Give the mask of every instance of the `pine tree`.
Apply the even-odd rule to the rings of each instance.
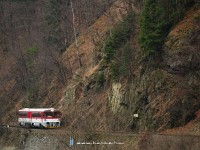
[[[167,31],[168,33],[167,23],[164,19],[164,10],[158,4],[156,1],[157,0],[146,0],[145,3],[144,9],[142,13],[141,18],[140,27],[141,25],[139,41],[141,46],[144,50],[144,51],[147,55],[151,55],[160,50],[165,37],[166,37]]]

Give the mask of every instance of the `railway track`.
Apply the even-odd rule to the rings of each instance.
[[[62,134],[60,135],[67,134],[99,134],[116,135],[136,136],[142,135],[155,136],[155,135],[162,136],[169,136],[186,137],[199,137],[200,139],[200,135],[188,134],[169,134],[157,133],[147,132],[149,133],[144,132],[134,133],[134,132],[116,131],[83,131],[73,131],[67,130],[67,128],[63,127],[52,129],[33,128],[31,127],[24,127],[17,125],[12,125],[6,124],[8,125],[0,125],[0,130],[2,129],[6,129],[10,130],[15,129],[23,129],[21,130],[34,133],[41,134],[52,134],[50,135],[58,134]]]

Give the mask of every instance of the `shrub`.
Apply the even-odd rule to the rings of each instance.
[[[120,61],[119,70],[120,74],[124,76],[128,75],[128,74],[130,70],[131,55],[132,48],[131,50],[130,44],[126,44],[122,49],[121,59]]]
[[[113,60],[116,53],[116,50],[122,47],[130,38],[132,31],[133,31],[134,15],[133,13],[129,13],[115,28],[111,31],[111,35],[110,37],[106,39],[104,49],[105,56],[105,60],[108,62],[111,62]]]
[[[97,76],[97,83],[101,88],[103,86],[105,81],[106,81],[104,76],[103,72],[100,72]]]
[[[37,53],[39,49],[38,48],[36,45],[35,46],[27,48],[26,50],[27,54],[33,55]]]

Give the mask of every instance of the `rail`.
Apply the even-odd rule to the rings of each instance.
[[[109,134],[107,135],[111,134],[116,135],[114,134],[118,135],[116,134],[125,135],[136,136],[140,135],[155,136],[155,135],[162,136],[178,136],[187,137],[185,136],[190,137],[200,137],[200,135],[190,134],[167,134],[161,133],[145,132],[139,132],[135,133],[135,132],[117,131],[86,131],[88,132],[84,131],[77,131],[73,133],[78,134]],[[41,130],[39,131],[43,130],[49,133],[50,130],[59,130],[63,133],[72,133],[72,131],[68,130],[63,130],[67,128],[62,127],[53,129],[34,128],[30,127],[24,127],[17,125],[11,125],[7,124],[5,125],[0,125],[0,131],[2,128],[6,129],[13,128],[17,128],[28,129],[32,131]],[[62,132],[63,131],[65,132]]]

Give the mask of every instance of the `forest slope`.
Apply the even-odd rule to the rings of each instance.
[[[165,40],[160,53],[154,57],[146,57],[138,41],[140,29],[140,13],[142,4],[137,1],[130,1],[118,0],[101,16],[97,15],[98,19],[87,28],[81,29],[77,37],[78,47],[75,42],[68,46],[64,44],[64,48],[48,45],[43,52],[41,45],[30,45],[22,50],[18,51],[19,56],[13,59],[11,51],[2,53],[1,62],[1,80],[3,84],[1,86],[0,101],[2,107],[7,101],[7,105],[0,110],[2,115],[0,119],[3,123],[17,123],[17,115],[14,115],[20,107],[55,107],[60,109],[63,113],[63,122],[65,127],[71,130],[89,131],[93,130],[114,131],[160,131],[185,125],[196,117],[195,113],[200,109],[199,95],[200,77],[199,69],[200,64],[199,60],[199,28],[200,30],[199,22],[200,14],[199,7],[192,7],[178,24],[174,25],[171,29]],[[11,64],[8,62],[15,62],[10,67],[16,66],[11,69],[11,74],[8,74],[10,70],[4,71],[6,64]],[[77,57],[77,51],[78,49],[82,63],[80,67]],[[54,48],[62,52],[54,53]],[[139,114],[138,118],[134,118],[134,114]],[[118,46],[109,45],[114,43]],[[26,6],[31,4],[24,3]],[[9,61],[5,61],[7,57]]]

